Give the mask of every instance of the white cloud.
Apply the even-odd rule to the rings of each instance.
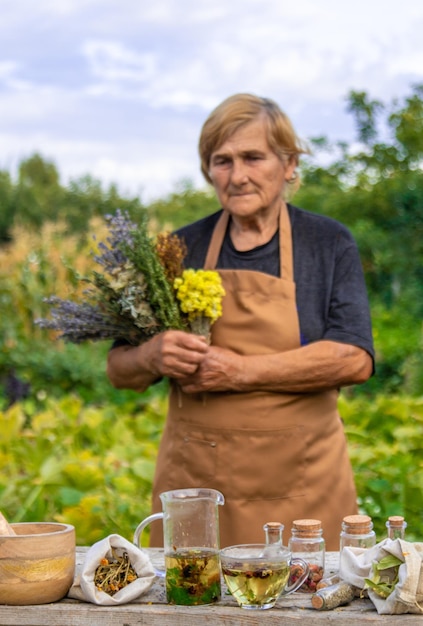
[[[107,81],[126,81],[143,82],[150,79],[154,76],[156,69],[156,62],[155,55],[150,53],[142,54],[138,53],[127,48],[118,42],[112,41],[103,41],[93,40],[84,42],[82,49],[83,54],[86,56],[91,70],[94,76]]]

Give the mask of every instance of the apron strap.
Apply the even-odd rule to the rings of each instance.
[[[291,226],[287,207],[284,201],[281,207],[279,219],[279,238],[280,260],[280,276],[287,280],[293,281],[294,277],[293,264],[293,252]],[[223,242],[229,221],[230,213],[224,209],[214,228],[204,264],[204,269],[208,270],[215,269]]]
[[[279,224],[280,240],[280,274],[281,278],[294,282],[294,273],[293,252],[292,235],[291,224],[287,207],[284,201],[281,208]]]
[[[225,235],[228,223],[229,223],[229,213],[224,209],[214,228],[204,264],[204,269],[209,270],[215,269],[220,251]]]

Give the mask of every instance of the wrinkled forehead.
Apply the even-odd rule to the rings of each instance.
[[[242,143],[247,144],[252,148],[256,145],[260,145],[261,149],[270,149],[274,151],[275,140],[273,140],[269,122],[265,115],[257,115],[251,119],[245,120],[237,120],[230,124],[225,125],[215,133],[215,139],[211,147],[210,156],[224,148],[226,144]]]

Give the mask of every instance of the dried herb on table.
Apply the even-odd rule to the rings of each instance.
[[[94,576],[94,583],[97,589],[106,593],[112,596],[116,594],[118,591],[137,579],[138,577],[129,560],[128,554],[125,552],[119,557],[112,547],[112,559],[103,558],[96,570]]]

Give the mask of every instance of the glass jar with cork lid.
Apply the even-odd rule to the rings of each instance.
[[[311,593],[315,592],[318,584],[324,576],[325,556],[325,543],[321,521],[316,519],[300,519],[293,522],[291,533],[288,546],[293,556],[302,558],[309,566],[309,575],[298,591]],[[295,572],[292,572],[291,576],[295,576]]]
[[[340,553],[345,546],[361,548],[368,548],[374,546],[376,542],[376,536],[373,530],[373,523],[371,517],[366,515],[352,515],[344,517],[342,524],[342,529],[340,537]]]
[[[349,547],[367,549],[373,547],[376,543],[376,536],[373,527],[373,523],[371,517],[367,515],[351,515],[343,518],[341,534],[340,535],[340,561],[339,572],[342,579],[343,565],[343,551],[345,547]]]

